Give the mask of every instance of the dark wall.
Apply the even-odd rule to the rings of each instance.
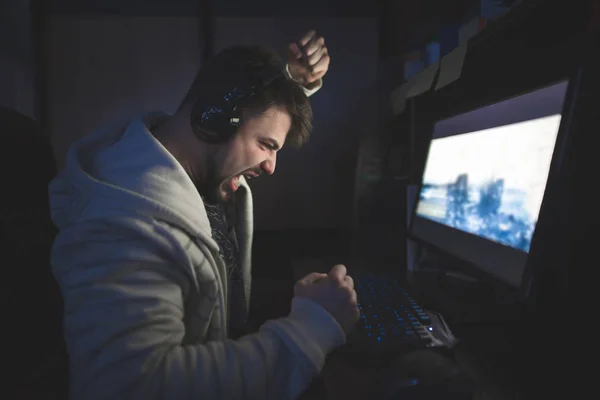
[[[35,74],[31,28],[30,0],[3,0],[0,4],[0,106],[14,109],[30,117],[35,117]]]
[[[283,51],[288,42],[297,39],[311,27],[325,36],[332,55],[332,64],[323,89],[313,97],[314,133],[308,145],[300,151],[284,149],[280,154],[276,175],[255,181],[255,222],[257,230],[269,230],[303,228],[349,228],[352,214],[354,169],[358,137],[374,129],[375,106],[370,96],[376,77],[378,29],[374,18],[257,18],[220,17],[215,20],[215,46],[217,50],[236,43],[259,43]],[[203,44],[200,35],[200,23],[197,17],[141,17],[106,15],[55,15],[45,18],[44,53],[47,81],[48,126],[57,160],[61,167],[69,146],[74,140],[112,121],[150,110],[174,111],[187,89],[200,65]]]
[[[44,19],[44,54],[47,83],[48,131],[52,141],[57,162],[62,167],[68,147],[76,139],[111,122],[147,111],[158,110],[173,112],[186,92],[200,64],[201,45],[198,30],[198,19],[194,17],[143,17],[89,16],[49,16]]]

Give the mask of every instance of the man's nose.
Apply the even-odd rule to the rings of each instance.
[[[270,175],[271,175],[275,172],[276,162],[276,155],[273,155],[272,157],[264,161],[261,165],[261,169],[266,173]]]

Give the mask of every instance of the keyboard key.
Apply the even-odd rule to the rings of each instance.
[[[377,275],[372,273],[354,277],[358,297],[357,301],[361,314],[361,324],[360,335],[363,339],[378,343],[393,341],[404,343],[415,342],[424,343],[431,340],[430,333],[423,325],[431,324],[431,320],[425,311],[392,276]]]

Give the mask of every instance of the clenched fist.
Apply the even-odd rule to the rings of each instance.
[[[304,297],[312,300],[318,303],[336,319],[346,334],[350,333],[354,328],[360,316],[353,280],[347,273],[345,265],[335,265],[328,274],[316,273],[309,274],[296,283],[293,294],[297,297]]]

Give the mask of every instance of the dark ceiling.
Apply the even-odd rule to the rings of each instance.
[[[324,17],[355,18],[374,17],[379,19],[380,55],[383,59],[399,57],[412,47],[423,46],[440,31],[440,27],[446,24],[462,23],[478,14],[480,0],[304,0],[298,1],[268,0],[82,0],[30,0],[35,6],[37,15],[70,15],[101,14],[131,16],[197,16],[205,20],[205,35],[210,34],[212,17]],[[489,0],[501,4],[509,5],[523,0]]]
[[[363,0],[305,0],[299,1],[265,0],[126,0],[45,0],[45,11],[52,14],[96,14],[100,13],[136,16],[171,16],[198,15],[199,11],[208,5],[212,8],[214,16],[257,17],[278,16],[301,17],[311,16],[344,17],[372,17],[377,16],[377,5],[382,1],[376,0],[370,2]]]

